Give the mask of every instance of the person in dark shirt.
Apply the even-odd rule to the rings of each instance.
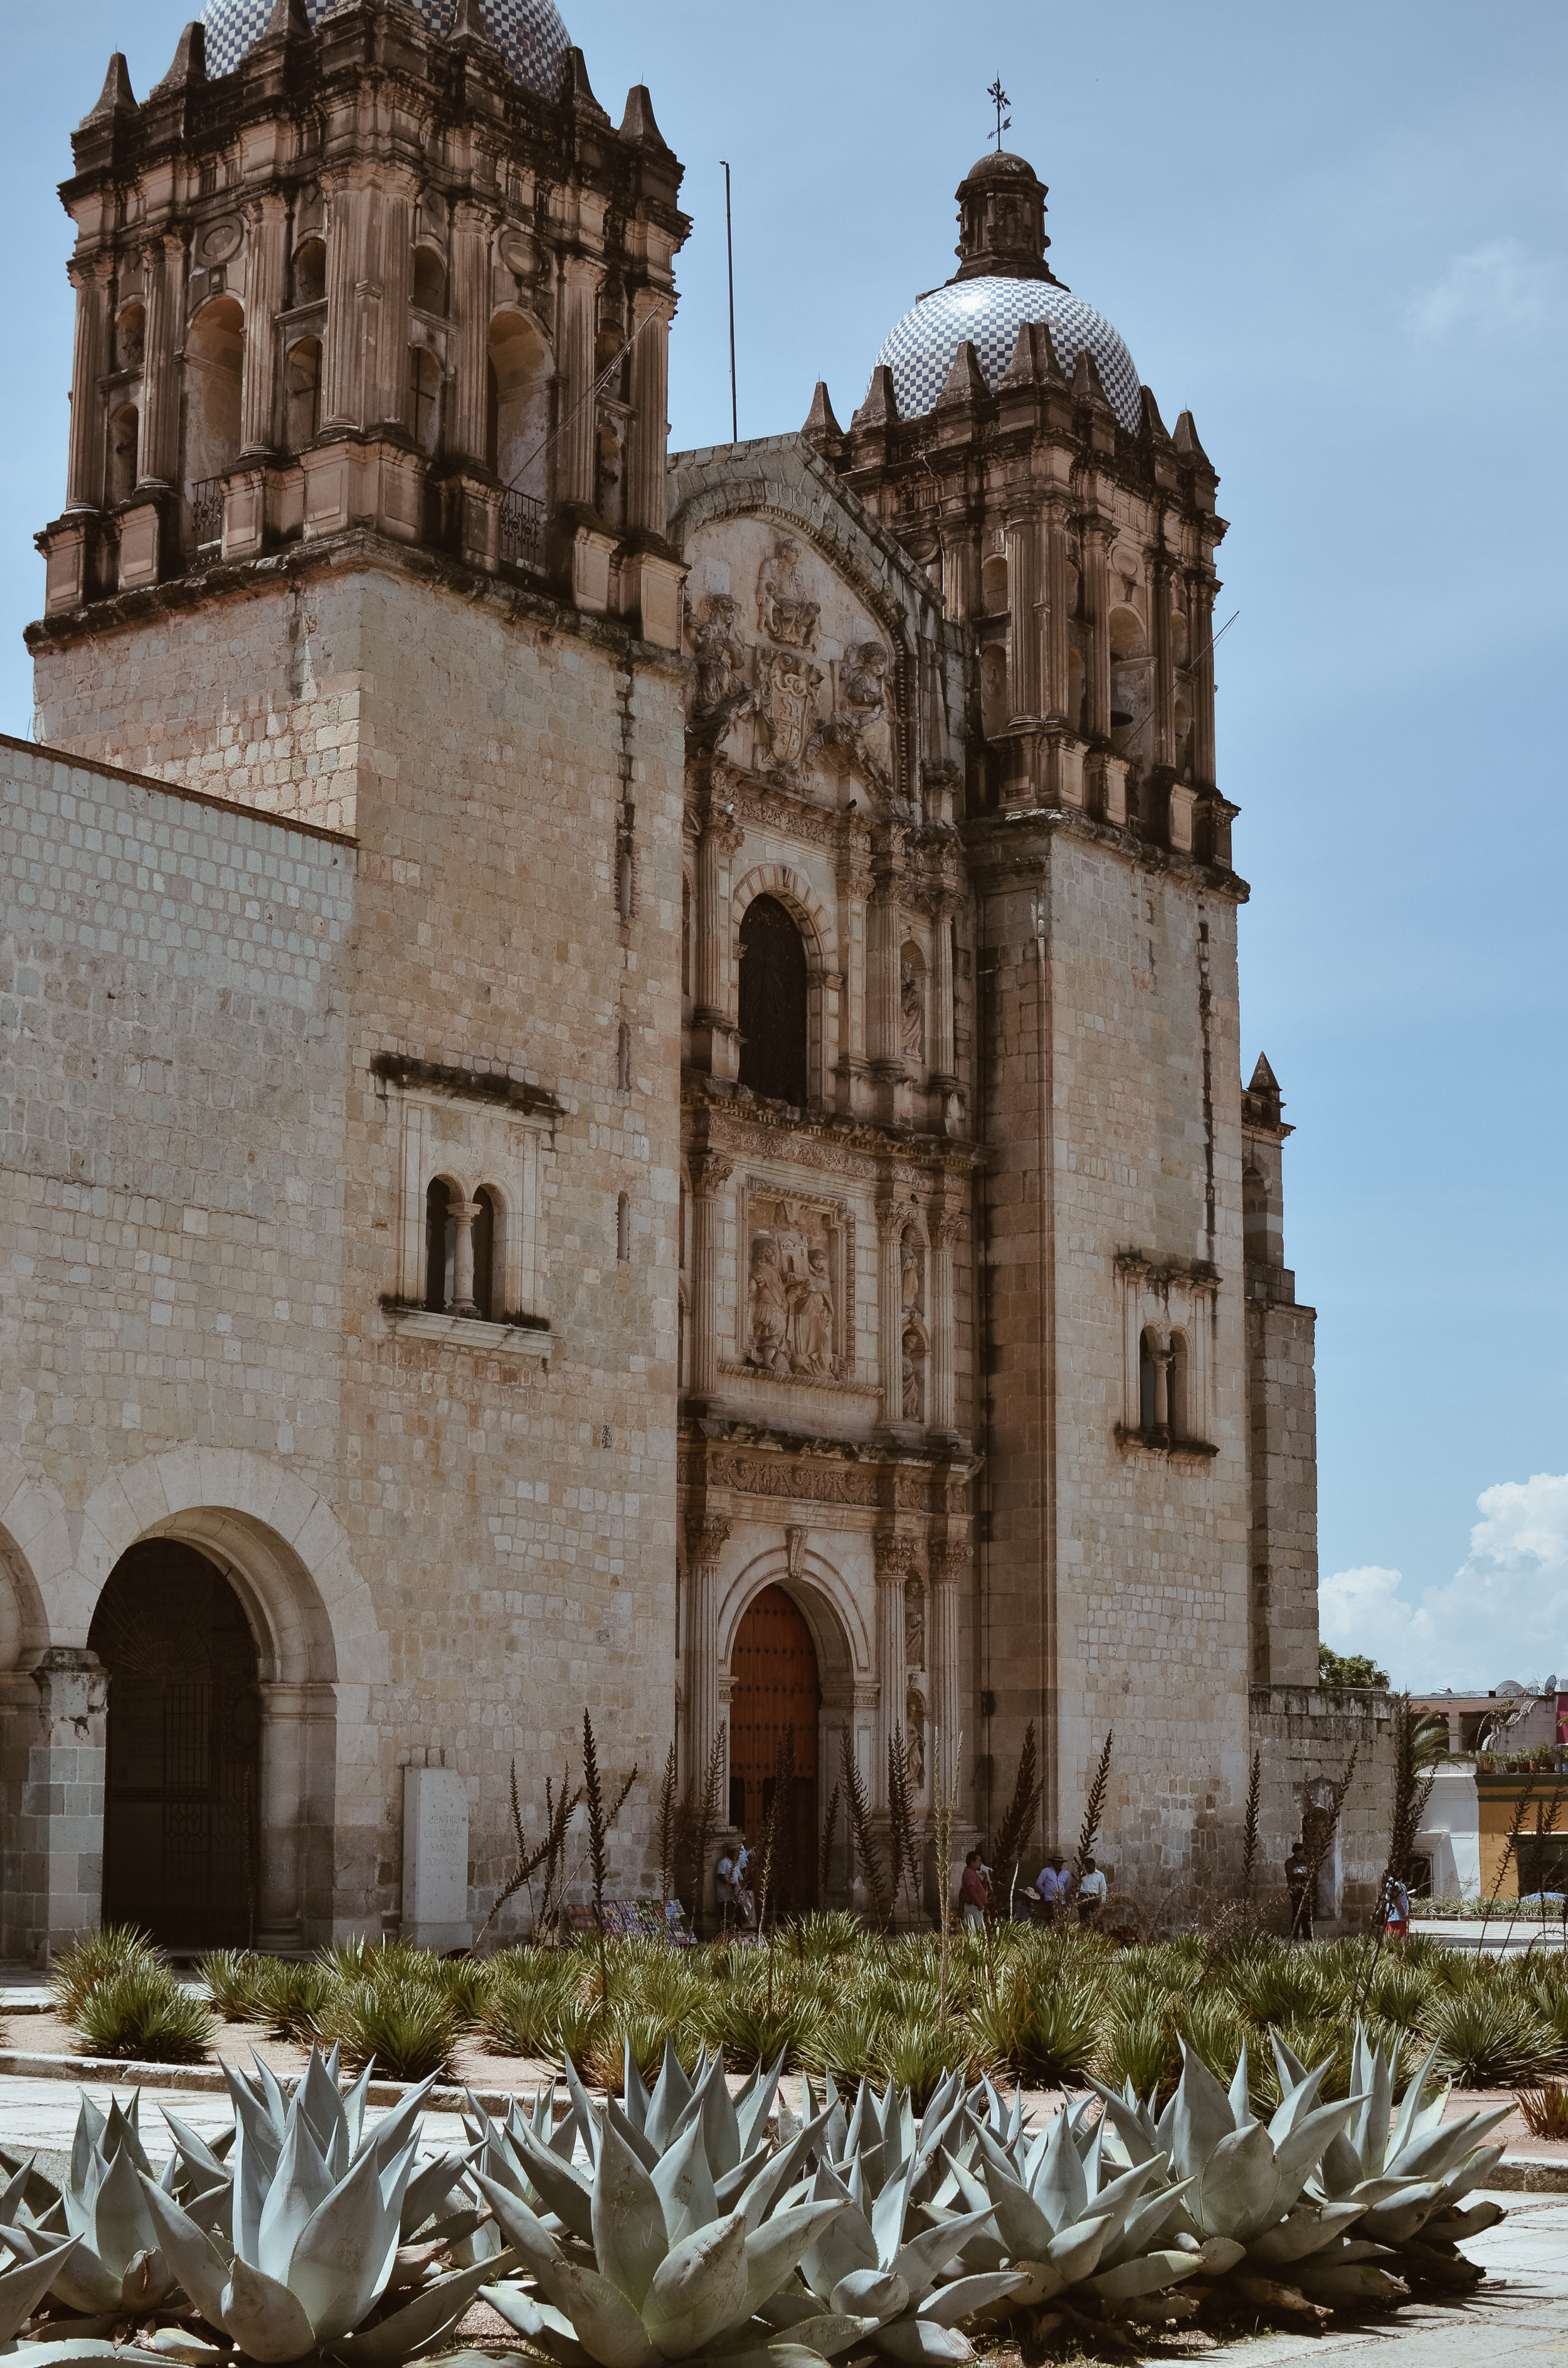
[[[1310,1896],[1312,1870],[1305,1852],[1303,1842],[1299,1837],[1293,1843],[1285,1871],[1290,1907],[1292,1939],[1310,1941],[1313,1939],[1312,1901]]]
[[[973,1848],[967,1854],[960,1888],[960,1918],[967,1927],[978,1928],[983,1926],[990,1896],[990,1889],[978,1848]]]

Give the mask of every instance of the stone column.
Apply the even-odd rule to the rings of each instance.
[[[1200,785],[1213,785],[1215,776],[1214,660],[1211,646],[1215,583],[1210,574],[1194,571],[1188,577],[1189,662],[1193,717],[1191,739],[1193,780]]]
[[[950,1211],[937,1216],[932,1225],[932,1302],[930,1315],[929,1395],[927,1408],[927,1428],[944,1439],[956,1435],[956,1332],[954,1301],[954,1247],[963,1232],[963,1213]]]
[[[1084,529],[1085,600],[1088,632],[1087,642],[1085,737],[1107,742],[1110,736],[1111,687],[1108,620],[1108,546],[1112,521],[1096,517],[1085,520]]]
[[[473,1317],[479,1314],[473,1293],[474,1275],[473,1225],[481,1212],[477,1201],[452,1198],[449,1203],[449,1212],[455,1221],[453,1297],[449,1312],[458,1316]]]
[[[242,390],[241,453],[256,456],[272,450],[277,439],[277,338],[275,322],[285,300],[288,254],[288,205],[282,194],[270,191],[248,201],[244,210],[250,232]]]
[[[940,527],[943,559],[943,606],[949,620],[965,621],[978,615],[981,609],[980,585],[979,526],[968,518],[943,519]]]
[[[939,1735],[937,1760],[933,1767],[933,1782],[939,1763],[942,1781],[950,1786],[963,1736],[963,1715],[960,1679],[960,1592],[968,1573],[971,1554],[967,1542],[950,1541],[932,1550],[930,1560],[930,1588],[927,1648],[931,1662],[933,1723]],[[973,1736],[968,1738],[972,1751]]]
[[[364,347],[360,290],[368,192],[340,182],[328,192],[326,285],[327,313],[323,360],[322,427],[361,426],[364,408]]]
[[[840,843],[836,870],[837,899],[844,975],[838,1048],[838,1109],[847,1114],[855,1106],[855,1078],[867,1062],[867,908],[875,883],[865,867],[866,843],[846,834]]]
[[[878,1203],[877,1212],[879,1245],[878,1308],[879,1332],[879,1383],[881,1394],[881,1419],[886,1423],[903,1422],[903,1319],[901,1252],[903,1234],[910,1214],[907,1203]]]
[[[956,1086],[952,946],[952,909],[944,903],[935,907],[932,923],[933,956],[929,1041],[930,1082],[934,1087],[950,1089]]]
[[[301,1830],[305,1813],[308,1764],[308,1724],[316,1713],[316,1688],[291,1682],[264,1681],[259,1688],[262,1703],[259,1823],[260,1854],[256,1945],[264,1950],[300,1947],[302,1932]]]
[[[905,1686],[905,1607],[904,1586],[915,1560],[915,1541],[893,1533],[878,1533],[874,1542],[876,1581],[876,1644],[879,1689],[875,1765],[872,1771],[874,1806],[884,1812],[891,1807],[888,1781],[889,1751],[903,1719]]]
[[[719,1267],[722,1228],[720,1198],[733,1171],[730,1160],[710,1150],[695,1153],[687,1163],[691,1180],[692,1254],[690,1283],[689,1400],[707,1402],[717,1395],[719,1376]]]
[[[143,250],[145,306],[142,388],[138,459],[138,484],[172,484],[178,472],[178,429],[180,396],[174,359],[184,280],[184,237],[172,232],[151,241]]]
[[[896,848],[884,848],[873,860],[873,894],[868,911],[868,954],[867,972],[868,1048],[871,1064],[903,1075],[899,922],[897,894]]]
[[[98,381],[104,370],[108,336],[108,294],[113,268],[112,256],[100,256],[90,265],[73,263],[67,268],[76,296],[72,378],[66,509],[93,509],[101,506],[104,495],[105,419]]]
[[[561,324],[557,362],[562,382],[557,430],[555,486],[557,501],[594,507],[596,493],[596,405],[587,399],[596,376],[595,364],[597,291],[603,279],[603,268],[585,256],[570,256],[563,261],[560,312]]]
[[[686,1796],[695,1806],[700,1798],[710,1756],[722,1716],[717,1635],[720,1556],[731,1532],[726,1518],[703,1513],[688,1515],[686,1529],[687,1553],[686,1665],[687,1741]],[[709,1870],[699,1869],[699,1897],[705,1897]],[[727,1798],[720,1798],[719,1824],[727,1822]]]
[[[107,1750],[108,1675],[95,1655],[85,1648],[53,1646],[47,1649],[32,1674],[39,1699],[18,1828],[25,1889],[31,1894],[28,1952],[37,1964],[100,1923]]]
[[[1039,520],[1032,508],[1023,508],[1006,519],[1010,627],[1008,645],[1008,700],[1010,716],[1015,720],[1038,717],[1041,712]]]
[[[380,299],[374,347],[368,354],[365,416],[371,426],[406,427],[413,275],[413,222],[412,191],[383,187],[377,192],[375,226],[379,254]]]
[[[454,204],[451,214],[449,312],[454,325],[450,346],[451,371],[447,440],[448,458],[483,468],[487,461],[487,378],[489,316],[488,257],[490,218],[477,204],[465,200]]]
[[[1065,720],[1067,713],[1069,675],[1068,582],[1065,511],[1061,502],[1053,502],[1047,509],[1044,525],[1046,598],[1045,666],[1042,696],[1047,715]]]
[[[1174,726],[1175,684],[1171,604],[1172,571],[1170,563],[1162,547],[1147,552],[1149,572],[1154,669],[1154,712],[1150,759],[1156,765],[1168,765],[1174,760]]]
[[[665,539],[668,525],[667,460],[668,335],[674,300],[663,290],[644,287],[634,293],[632,307],[631,399],[635,416],[631,427],[627,490],[627,524],[630,530],[642,530]]]

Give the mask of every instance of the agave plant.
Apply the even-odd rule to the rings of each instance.
[[[338,2360],[390,2368],[431,2348],[449,2333],[495,2262],[488,2261],[433,2278],[409,2301],[366,2325],[390,2288],[422,2275],[425,2260],[400,2258],[400,2243],[450,2195],[463,2170],[461,2160],[445,2153],[414,2177],[419,2135],[416,2118],[430,2084],[415,2090],[373,2130],[363,2123],[369,2069],[346,2097],[338,2093],[336,2052],[324,2060],[315,2048],[290,2102],[264,2066],[255,2082],[229,2074],[236,2123],[229,2238],[197,2199],[187,2207],[143,2173],[140,2184],[164,2257],[200,2315],[256,2361],[289,2362],[330,2345]]]
[[[23,2202],[29,2165],[12,2179],[0,2203],[0,2234],[20,2264],[40,2265],[47,2257],[55,2266],[45,2288],[70,2310],[90,2314],[153,2310],[171,2292],[176,2277],[160,2246],[159,2234],[143,2192],[152,2169],[141,2142],[135,2099],[127,2112],[115,2100],[107,2118],[82,2095],[65,2186],[41,2220],[34,2217]],[[171,2161],[164,2180],[171,2186],[178,2162]]]
[[[623,2106],[595,2107],[568,2073],[574,2097],[572,2140],[582,2137],[589,2163],[574,2161],[572,2149],[546,2139],[535,2118],[513,2113],[504,2133],[486,2134],[485,2154],[506,2163],[511,2181],[476,2165],[473,2175],[508,2242],[533,2277],[536,2294],[510,2283],[485,2286],[484,2296],[532,2345],[565,2361],[578,2359],[577,2346],[603,2368],[645,2368],[730,2349],[764,2305],[792,2277],[803,2253],[841,2208],[837,2201],[809,2200],[796,2172],[824,2123],[810,2124],[770,2159],[765,2130],[781,2064],[731,2100],[720,2055],[688,2082],[672,2045],[651,2096],[628,2049]]]

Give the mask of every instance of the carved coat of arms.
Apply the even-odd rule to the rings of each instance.
[[[791,650],[762,649],[757,652],[757,716],[768,751],[771,771],[787,780],[797,780],[816,725],[816,695],[824,678],[821,670],[803,655]]]

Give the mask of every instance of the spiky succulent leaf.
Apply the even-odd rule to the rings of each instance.
[[[643,2324],[662,2358],[680,2360],[702,2350],[714,2338],[735,2324],[744,2304],[747,2283],[745,2222],[743,2214],[733,2213],[688,2237],[673,2248],[654,2276],[642,2308]]]
[[[221,2322],[244,2352],[258,2362],[285,2362],[298,2360],[316,2349],[315,2332],[301,2304],[286,2285],[236,2257],[222,2298]]]

